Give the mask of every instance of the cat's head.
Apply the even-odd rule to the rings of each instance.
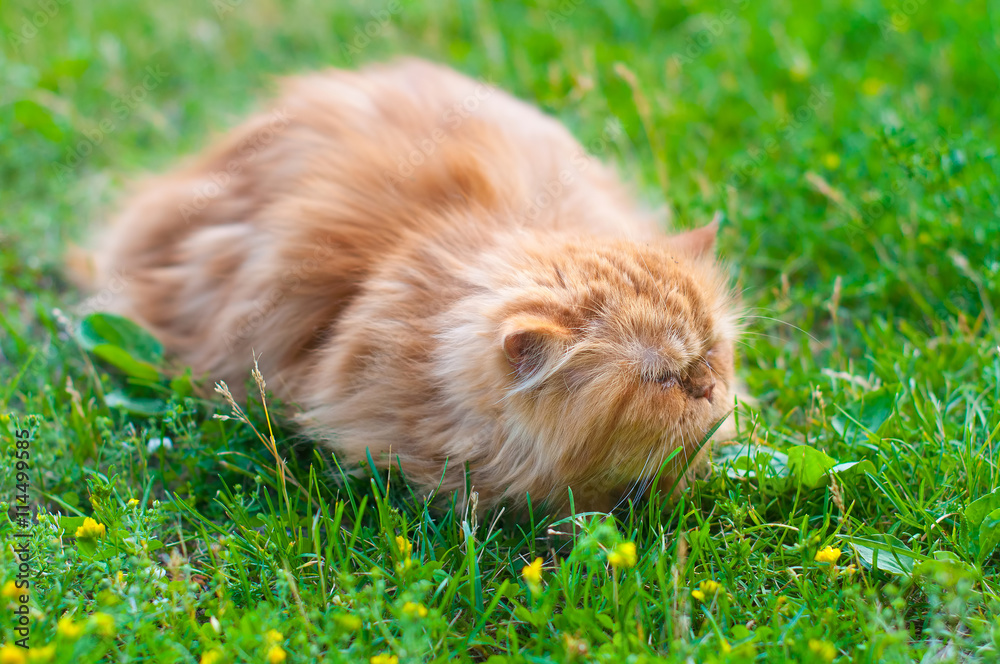
[[[505,416],[521,436],[527,428],[539,443],[540,464],[576,486],[609,490],[653,476],[673,450],[682,449],[665,473],[676,472],[696,451],[707,433],[733,409],[734,345],[737,335],[737,316],[728,280],[713,258],[715,224],[651,243],[575,241],[529,251],[519,287],[511,289],[495,342],[499,361],[506,372]]]

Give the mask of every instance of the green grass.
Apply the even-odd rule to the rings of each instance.
[[[400,661],[727,661],[988,662],[1000,660],[1000,510],[1000,464],[1000,338],[996,318],[1000,297],[1000,9],[998,3],[707,1],[521,4],[480,2],[326,3],[13,0],[0,6],[0,276],[0,498],[8,508],[17,492],[16,428],[31,430],[29,492],[32,505],[31,661],[264,661],[280,647],[290,662],[359,661],[390,653]],[[753,315],[740,355],[740,373],[759,402],[740,419],[742,454],[718,454],[715,472],[673,504],[640,503],[607,521],[591,516],[553,526],[539,514],[520,524],[485,510],[433,509],[415,499],[398,476],[346,480],[334,460],[273,419],[278,454],[288,466],[286,482],[265,442],[268,425],[259,397],[245,405],[250,423],[212,418],[226,406],[191,398],[185,381],[152,381],[167,410],[151,417],[128,413],[109,397],[134,387],[77,343],[73,307],[83,298],[63,277],[62,252],[108,216],[133,176],[165,167],[229,126],[272,88],[273,76],[329,65],[350,66],[405,53],[429,56],[501,85],[559,117],[586,144],[593,145],[681,228],[725,212],[720,248]],[[14,522],[0,518],[0,587],[15,579]],[[16,601],[3,597],[1,662],[21,662],[13,648]],[[104,538],[73,537],[86,516],[106,526]],[[635,566],[607,564],[626,541],[636,545]],[[538,556],[545,562],[539,584],[532,588],[520,571]],[[843,550],[833,566],[814,559],[827,545]],[[165,436],[173,443],[153,450],[148,441]],[[860,463],[826,474],[833,461]],[[605,142],[612,120],[625,131]]]

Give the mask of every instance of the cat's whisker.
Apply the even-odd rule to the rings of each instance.
[[[705,365],[714,376],[723,382],[727,382],[721,373],[720,373],[710,364],[705,356],[701,354],[696,354],[696,358],[705,364]]]
[[[687,435],[683,432],[681,438],[682,439],[681,454],[679,456],[683,457],[683,463],[677,465],[678,472],[685,471],[690,465],[690,457],[689,448],[686,439]],[[695,440],[695,435],[693,432],[689,434],[693,443]]]
[[[760,332],[746,332],[741,336],[748,337],[759,338],[763,339],[767,339],[778,342],[783,342],[785,341],[778,336]],[[745,342],[741,342],[737,339],[737,343],[747,343]]]
[[[612,512],[628,502],[636,488],[644,481],[647,468],[652,457],[656,450],[655,448],[651,448],[642,467],[635,480],[629,483],[629,487],[616,505],[612,508]],[[641,495],[640,491],[637,495]]]
[[[819,340],[807,331],[795,325],[774,317],[753,315],[751,316],[743,316],[743,320],[756,319],[761,319],[779,323],[787,326],[795,330],[804,334],[814,341],[819,342]]]
[[[775,339],[778,338],[765,332],[750,330],[742,332],[741,336],[748,337],[752,337],[773,338]]]
[[[670,462],[667,461],[668,456],[675,450],[666,443],[672,438],[668,435],[664,436],[663,444],[660,445],[660,451],[658,455],[658,460],[649,477],[641,495],[645,495],[652,490],[654,480],[659,473],[662,477],[669,474],[669,470],[664,468],[665,462],[669,467]],[[663,469],[663,474],[660,473],[661,469]]]
[[[674,450],[672,449],[665,449],[659,465],[663,468],[663,476],[668,477],[672,476],[672,469],[677,466],[677,460],[680,455],[683,454],[683,451],[672,459],[667,460],[669,456]],[[682,437],[682,451],[683,449],[683,435]]]
[[[650,490],[665,460],[669,450],[666,446],[660,446],[660,450],[657,454],[657,461],[650,470],[650,471],[641,489],[637,494],[639,498],[645,497]]]

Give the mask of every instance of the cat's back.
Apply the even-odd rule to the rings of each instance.
[[[252,348],[262,355],[261,369],[272,376],[291,375],[328,336],[331,326],[373,273],[427,238],[448,232],[461,243],[510,225],[631,236],[648,234],[654,225],[633,209],[627,193],[610,171],[590,156],[557,121],[484,81],[478,81],[437,65],[413,59],[351,71],[331,70],[284,79],[274,102],[175,171],[148,180],[115,221],[96,252],[97,282],[122,281],[127,285],[112,307],[151,328],[181,360],[199,372],[241,384]]]
[[[388,221],[389,227],[419,219],[418,211],[478,207],[518,224],[632,236],[652,233],[656,223],[634,207],[630,194],[611,170],[587,152],[558,121],[485,80],[472,79],[449,68],[412,58],[353,72],[333,70],[287,79],[284,88],[288,108],[317,134],[315,145],[327,148],[312,151],[316,171],[340,172],[349,168],[354,192],[375,196],[394,218]]]

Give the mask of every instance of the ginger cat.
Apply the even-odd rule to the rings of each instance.
[[[426,61],[406,60],[353,72],[333,70],[286,79],[271,111],[259,113],[184,166],[146,182],[97,245],[95,288],[116,276],[126,285],[111,308],[147,326],[179,360],[212,380],[244,386],[256,351],[262,372],[310,436],[328,444],[351,466],[371,455],[382,467],[399,462],[409,481],[425,489],[462,489],[467,468],[481,502],[541,500],[563,508],[571,486],[577,507],[609,509],[630,483],[648,482],[671,452],[681,447],[660,482],[669,488],[712,426],[732,411],[734,398],[733,347],[738,332],[734,296],[712,257],[716,225],[665,237],[610,170],[593,159],[556,120],[492,87]]]

